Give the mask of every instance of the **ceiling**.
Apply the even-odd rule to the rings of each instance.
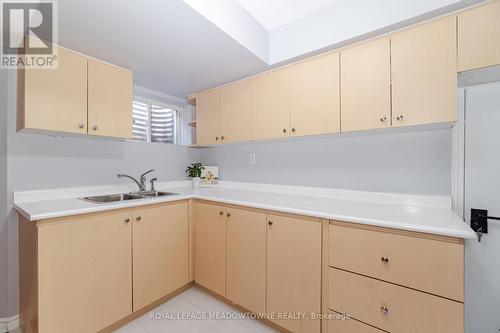
[[[183,98],[192,93],[238,79],[267,69],[268,65],[202,16],[180,0],[105,0],[59,0],[59,43],[66,47],[103,60],[132,70],[134,74],[134,84],[167,94]]]
[[[301,0],[236,0],[239,4],[253,16],[262,26],[269,31],[292,22],[298,19],[306,16],[325,7],[327,7],[341,0],[309,0],[305,1]]]

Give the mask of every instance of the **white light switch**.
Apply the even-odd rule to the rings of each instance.
[[[254,153],[252,153],[248,156],[250,156],[250,164],[253,165],[256,163],[256,154]]]

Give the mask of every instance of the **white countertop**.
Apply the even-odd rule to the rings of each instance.
[[[41,191],[19,192],[14,193],[14,208],[27,219],[33,221],[151,204],[188,199],[198,199],[315,217],[426,233],[468,239],[477,237],[473,231],[451,208],[451,198],[444,196],[429,196],[353,191],[306,187],[253,184],[245,183],[221,182],[221,186],[216,188],[204,188],[197,190],[192,189],[189,182],[160,183],[157,189],[179,193],[178,195],[153,199],[145,199],[114,203],[106,203],[96,204],[77,199],[84,196],[128,192],[134,188],[119,186],[112,186]]]

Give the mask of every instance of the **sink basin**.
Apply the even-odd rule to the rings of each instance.
[[[94,203],[105,203],[116,202],[134,200],[141,199],[145,198],[143,196],[136,194],[113,194],[111,195],[92,196],[81,198],[83,200],[88,201]]]
[[[81,198],[80,199],[93,203],[107,203],[134,200],[149,198],[155,198],[174,195],[176,195],[179,193],[169,192],[164,192],[151,191],[147,192],[142,192],[126,194],[117,194],[96,196],[92,196]]]
[[[169,192],[159,192],[153,191],[155,192],[144,192],[140,193],[141,196],[151,198],[169,196],[176,195],[179,193]]]

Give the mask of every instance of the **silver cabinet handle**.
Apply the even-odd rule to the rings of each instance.
[[[84,124],[82,123],[80,123],[79,126],[80,129],[83,129],[84,128]]]
[[[404,115],[400,115],[395,118],[399,121],[402,121],[404,117],[402,116]]]
[[[390,311],[389,310],[386,306],[381,306],[380,309],[381,312],[385,314],[386,314]]]
[[[384,263],[388,263],[389,262],[389,258],[385,256],[383,256],[382,258],[381,256],[381,261]]]

